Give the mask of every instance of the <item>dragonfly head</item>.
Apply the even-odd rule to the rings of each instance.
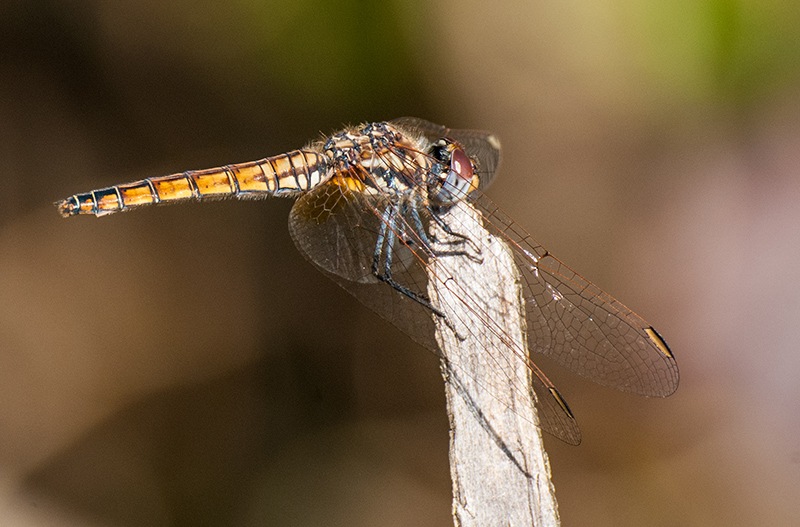
[[[460,144],[448,138],[442,138],[433,144],[431,154],[436,163],[435,168],[431,172],[432,176],[428,183],[428,197],[435,205],[451,205],[465,198],[473,191],[478,188],[479,180],[476,169],[476,162],[468,156]]]

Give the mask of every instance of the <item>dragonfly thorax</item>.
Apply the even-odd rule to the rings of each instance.
[[[437,162],[424,152],[424,147],[418,139],[411,137],[400,131],[390,123],[378,122],[365,125],[338,133],[330,137],[323,146],[324,153],[330,161],[334,172],[356,179],[368,189],[378,193],[402,194],[426,189],[430,174]]]

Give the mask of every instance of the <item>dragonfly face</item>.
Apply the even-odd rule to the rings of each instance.
[[[428,282],[446,282],[449,289],[462,287],[459,276],[438,277],[431,263],[438,258],[490,258],[491,254],[481,254],[461,225],[447,224],[441,212],[467,200],[480,212],[485,228],[509,247],[519,268],[530,352],[544,354],[574,372],[603,385],[646,396],[669,396],[678,386],[678,368],[665,340],[642,318],[559,261],[505,215],[483,193],[499,168],[500,146],[496,136],[487,132],[451,129],[412,117],[351,127],[304,148],[256,161],[152,178],[74,195],[56,204],[62,216],[107,214],[153,204],[235,197],[240,199],[279,196],[297,197],[289,217],[289,229],[300,252],[320,270],[369,307],[424,346],[437,353],[433,321],[446,319],[444,307],[431,302],[426,294]],[[521,360],[531,371],[530,382],[539,399],[542,428],[569,443],[579,443],[580,435],[575,419],[559,391],[523,351],[500,346],[485,351],[499,360]],[[445,252],[434,250],[432,223],[449,236],[453,249]],[[448,322],[448,327],[473,327],[477,323],[502,329],[503,322],[478,318]],[[468,295],[456,296],[464,305],[473,302]],[[468,312],[476,313],[476,306],[466,305]]]
[[[428,191],[429,199],[435,204],[441,206],[450,205],[465,198],[479,186],[479,177],[475,169],[477,162],[468,156],[461,145],[454,141],[447,138],[442,138],[433,145],[432,155],[444,168],[432,172],[428,182]]]

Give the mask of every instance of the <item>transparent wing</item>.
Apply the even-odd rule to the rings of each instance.
[[[481,387],[493,391],[492,397],[505,403],[511,400],[529,400],[525,392],[532,388],[536,396],[539,421],[542,429],[571,444],[580,444],[580,433],[572,413],[563,397],[538,366],[529,359],[527,351],[521,343],[526,332],[519,319],[524,314],[518,269],[514,268],[513,252],[505,241],[487,232],[480,214],[466,202],[460,202],[440,215],[441,221],[460,235],[467,236],[469,241],[462,244],[480,249],[473,257],[463,256],[457,260],[441,254],[431,265],[428,272],[437,300],[436,306],[450,318],[456,335],[463,335],[465,346],[473,348],[477,345],[481,350],[479,357],[466,356],[465,370],[471,371],[481,363],[486,363],[493,372],[486,376],[499,383],[498,387],[487,384]],[[526,405],[516,414],[528,420]],[[441,225],[431,225],[432,230],[442,233]],[[457,350],[450,349],[448,356],[460,356]],[[523,397],[507,393],[509,388]],[[434,245],[446,245],[441,240]],[[520,380],[521,372],[527,381]],[[519,300],[515,303],[513,298],[518,295]],[[451,345],[458,345],[457,341],[451,341]]]
[[[421,134],[432,142],[441,137],[447,136],[460,141],[468,155],[479,158],[482,171],[480,189],[471,195],[471,200],[483,214],[485,226],[512,246],[521,273],[525,294],[529,346],[531,351],[549,356],[568,369],[600,384],[640,395],[665,397],[676,391],[679,377],[677,365],[666,343],[648,323],[620,302],[585,279],[553,256],[506,216],[482,192],[494,176],[500,161],[499,141],[491,133],[471,130],[455,130],[413,117],[405,117],[392,121],[407,130]]]
[[[374,278],[372,267],[376,243],[383,219],[382,208],[391,205],[380,198],[352,190],[350,185],[336,175],[332,181],[299,198],[290,214],[290,232],[300,252],[325,274],[378,314],[423,346],[441,356],[435,337],[434,313],[429,309]],[[393,277],[397,282],[417,293],[425,294],[429,280],[435,280],[438,285],[455,291],[455,298],[466,306],[447,306],[443,311],[470,314],[469,320],[455,321],[458,326],[468,328],[478,325],[498,335],[504,334],[503,320],[493,320],[480,306],[480,300],[470,295],[468,284],[462,284],[458,277],[435,274],[429,267],[430,249],[420,235],[413,218],[407,213],[398,215],[393,224],[388,226],[397,236],[391,269]],[[532,387],[537,396],[540,424],[542,429],[568,443],[580,443],[580,434],[574,417],[553,384],[527,357],[524,350],[514,349],[508,338],[506,346],[486,350],[488,358],[502,369],[511,361],[523,361],[530,370],[530,386],[514,386],[518,390],[527,391]],[[460,225],[449,225],[455,232],[466,229]],[[429,219],[422,216],[423,227],[427,232]],[[482,385],[490,393],[492,386]]]
[[[459,326],[484,328],[502,337],[504,321],[491,318],[481,307],[481,299],[471,297],[469,284],[454,276],[437,274],[431,271],[430,220],[424,207],[410,208],[407,203],[419,203],[406,196],[400,198],[367,191],[355,179],[339,173],[328,182],[298,199],[290,216],[290,231],[300,251],[317,267],[370,308],[424,346],[438,354],[433,311],[378,280],[372,271],[379,233],[391,231],[396,238],[390,271],[397,282],[423,297],[431,280],[456,292],[454,296],[463,306],[441,306],[444,312],[470,312],[469,320],[453,321]],[[481,213],[485,227],[510,247],[520,271],[530,351],[547,355],[570,370],[603,385],[646,396],[666,396],[674,392],[678,384],[678,367],[664,339],[642,318],[560,262],[508,218],[478,190],[469,197]],[[516,386],[517,390],[535,390],[542,429],[569,443],[579,443],[580,435],[572,413],[552,383],[529,358],[526,350],[515,349],[512,339],[499,339],[507,344],[485,352],[501,368],[511,361],[523,361],[530,370],[530,386]],[[409,133],[423,134],[429,143],[445,135],[462,143],[470,156],[483,156],[482,163],[494,170],[499,162],[499,144],[489,133],[452,130],[416,119],[404,118],[395,122]],[[470,238],[467,225],[447,224],[451,231]],[[384,213],[388,207],[394,209],[391,222]],[[419,218],[408,211],[418,210]]]
[[[383,205],[373,197],[348,189],[337,174],[329,184],[323,185],[299,198],[290,212],[289,230],[296,245],[302,254],[325,274],[378,314],[393,324],[423,346],[438,353],[431,311],[377,279],[372,272],[373,259],[382,220],[377,208]],[[417,254],[405,245],[398,243],[394,249],[396,253],[392,270],[396,280],[415,291],[424,293],[427,282],[425,267],[420,263],[426,257]]]
[[[495,206],[485,195],[475,195],[474,200],[477,208],[483,213],[485,225],[512,247],[522,276],[528,326],[528,337],[530,350],[550,357],[566,368],[597,383],[624,391],[646,396],[666,397],[677,389],[679,378],[677,364],[666,343],[651,325],[616,299],[582,277],[548,252]]]

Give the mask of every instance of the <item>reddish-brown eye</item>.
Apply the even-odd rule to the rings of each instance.
[[[473,167],[470,159],[464,151],[460,148],[455,148],[451,154],[451,171],[455,173],[459,178],[467,182],[472,181],[473,175]]]

